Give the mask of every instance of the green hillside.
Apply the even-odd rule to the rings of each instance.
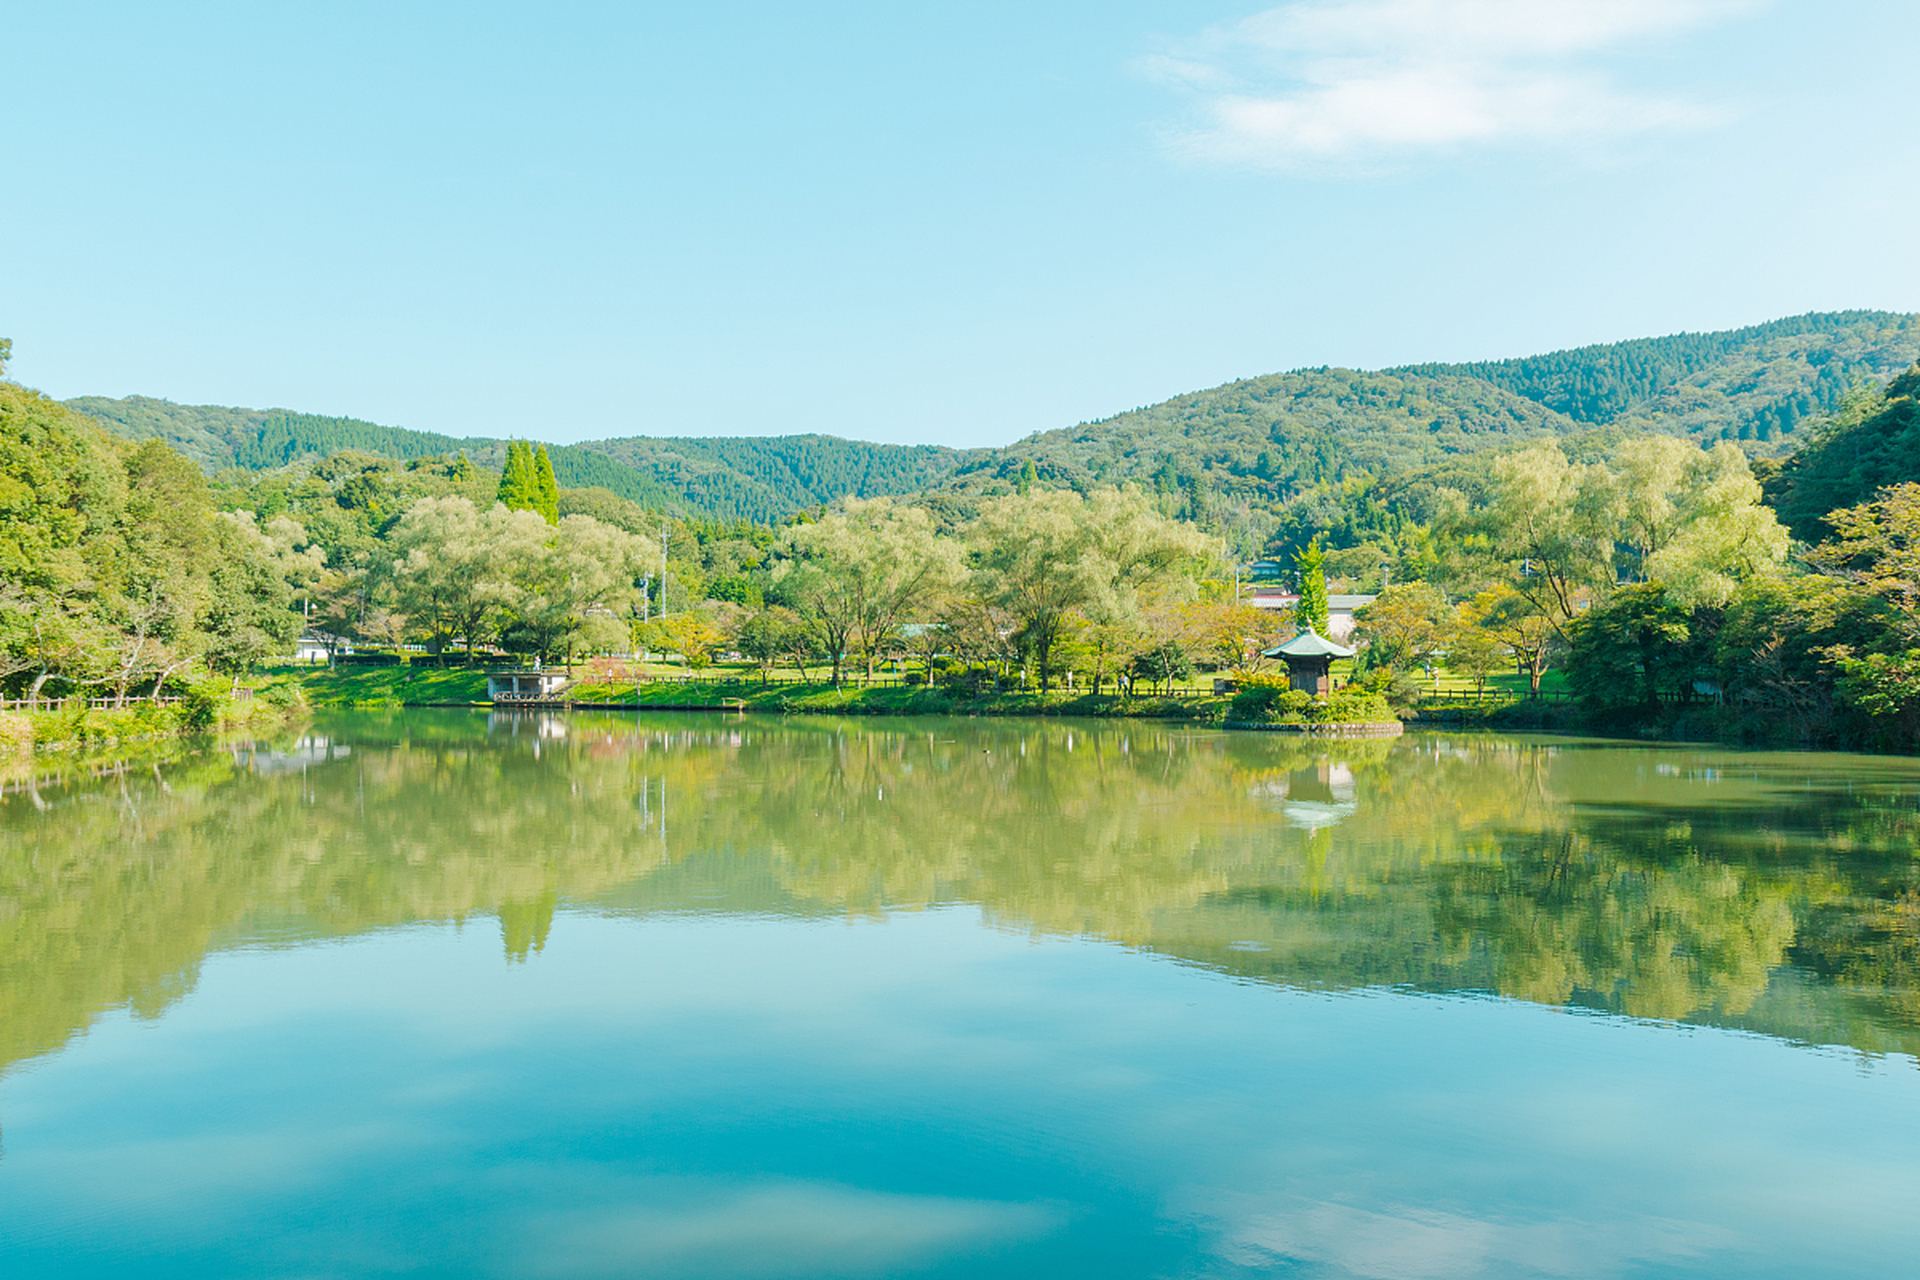
[[[1795,536],[1812,543],[1833,535],[1823,518],[1829,511],[1870,501],[1882,487],[1920,480],[1920,364],[1893,380],[1881,396],[1856,398],[1820,430],[1811,441],[1766,480],[1768,499]]]
[[[236,453],[257,437],[271,412],[216,406],[181,405],[140,395],[117,399],[87,395],[65,401],[66,406],[99,421],[113,434],[136,441],[159,439],[170,444],[210,473],[234,465]]]
[[[727,521],[772,522],[839,497],[932,493],[963,509],[980,496],[1012,489],[1029,467],[1041,482],[1085,486],[1132,481],[1157,490],[1167,511],[1211,522],[1239,543],[1266,538],[1276,516],[1330,484],[1391,477],[1540,438],[1659,432],[1709,442],[1733,440],[1758,457],[1789,455],[1856,385],[1877,390],[1920,357],[1920,315],[1852,310],[1798,316],[1735,330],[1640,339],[1495,362],[1416,365],[1377,373],[1322,367],[1241,380],[1079,426],[1038,433],[1004,448],[968,450],[869,443],[819,435],[694,439],[627,437],[549,448],[557,479],[565,488],[600,488],[652,509]],[[478,465],[499,468],[505,442],[404,430],[354,419],[128,399],[83,397],[67,403],[125,437],[166,439],[212,472],[231,465],[256,471],[347,450],[406,460],[466,452]]]
[[[1533,401],[1581,423],[1691,436],[1707,443],[1731,438],[1755,455],[1780,455],[1797,445],[1803,426],[1833,411],[1854,384],[1883,385],[1920,357],[1920,315],[1871,311],[1806,314],[1734,330],[1640,339],[1491,362],[1412,365],[1391,372],[1420,375],[1451,375],[1479,379]]]
[[[1526,399],[1475,379],[1317,369],[1239,381],[1069,429],[1044,432],[962,464],[948,487],[963,493],[995,493],[1015,483],[1029,461],[1042,481],[1080,485],[1135,481],[1178,496],[1195,509],[1242,501],[1271,506],[1319,483],[1360,473],[1377,474],[1430,463],[1449,456],[1569,434],[1579,429],[1570,419]]]
[[[1359,477],[1397,477],[1463,456],[1543,437],[1608,439],[1644,431],[1687,436],[1706,444],[1733,439],[1755,457],[1789,453],[1857,385],[1880,387],[1920,356],[1920,314],[1853,311],[1804,315],[1731,331],[1642,339],[1497,362],[1417,365],[1374,373],[1324,367],[1239,381],[1066,430],[1047,431],[963,462],[945,488],[959,495],[991,493],[1013,486],[1029,462],[1042,481],[1080,485],[1131,480],[1152,485],[1186,515],[1219,519],[1231,508],[1273,511],[1298,505],[1300,496]]]
[[[714,519],[771,522],[797,511],[848,495],[866,497],[915,494],[940,485],[966,461],[991,455],[989,450],[962,451],[938,446],[903,446],[854,441],[823,435],[797,435],[776,437],[682,439],[634,437],[588,442],[581,447],[653,476],[660,485],[682,496],[687,506]]]
[[[652,509],[730,521],[744,519],[767,523],[844,496],[910,495],[939,484],[968,454],[945,447],[874,444],[816,434],[768,438],[654,439],[637,437],[548,447],[558,484],[569,489],[600,488]],[[407,461],[466,453],[475,463],[498,470],[504,458],[506,441],[482,437],[458,438],[353,419],[219,406],[191,406],[137,396],[119,400],[84,396],[65,403],[125,438],[166,440],[211,473],[231,467],[258,472],[343,452],[363,453]]]

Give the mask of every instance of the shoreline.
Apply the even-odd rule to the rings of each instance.
[[[255,698],[240,699],[225,695],[197,709],[138,700],[121,707],[66,710],[17,710],[0,713],[0,765],[17,766],[50,757],[79,758],[94,752],[135,751],[172,741],[283,728],[304,716],[309,710],[303,699],[288,702]]]

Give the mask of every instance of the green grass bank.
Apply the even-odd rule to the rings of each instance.
[[[277,730],[305,713],[308,704],[299,685],[265,681],[260,689],[191,689],[185,696],[159,703],[143,699],[130,700],[122,707],[94,706],[81,699],[50,709],[0,711],[0,759],[17,760],[51,752],[95,752],[197,734],[211,735]]]
[[[837,689],[825,681],[762,684],[755,674],[722,668],[705,678],[609,683],[583,679],[564,694],[568,701],[669,706],[713,704],[725,699],[742,701],[748,710],[792,714],[881,715],[1038,715],[1121,716],[1217,723],[1224,718],[1229,699],[1190,689],[1167,696],[1123,696],[1056,690],[1043,695],[1036,690],[957,690],[943,685],[847,684]],[[315,707],[378,708],[441,705],[486,705],[486,672],[477,668],[410,665],[366,668],[286,667],[269,673],[268,682],[298,688],[305,702]]]

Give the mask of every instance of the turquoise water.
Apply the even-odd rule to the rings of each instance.
[[[1883,1276],[1909,1273],[1920,1236],[1920,1092],[1914,842],[1920,771],[1911,761],[1437,734],[1317,750],[1268,738],[1128,725],[579,717],[566,720],[411,713],[328,720],[303,739],[14,788],[0,810],[0,1274],[12,1276]]]

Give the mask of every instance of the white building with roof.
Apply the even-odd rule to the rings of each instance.
[[[1378,598],[1375,594],[1335,594],[1329,596],[1327,637],[1336,640],[1346,640],[1356,628],[1355,613]],[[1256,608],[1276,610],[1292,609],[1298,604],[1299,596],[1296,592],[1275,585],[1255,585],[1242,599]]]

